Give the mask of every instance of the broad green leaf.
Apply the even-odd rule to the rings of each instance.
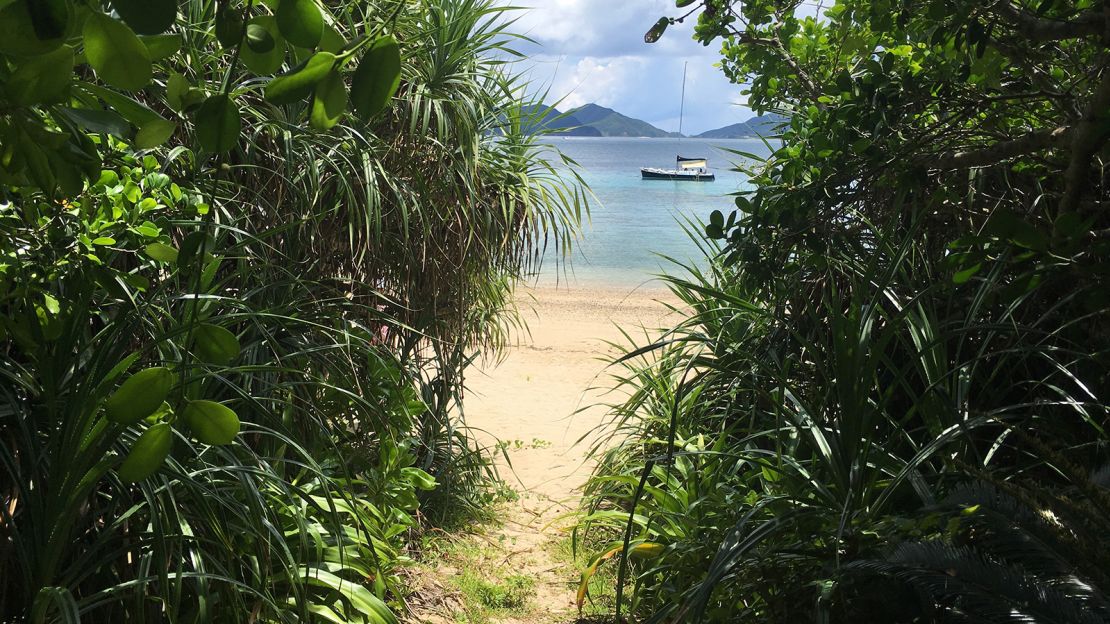
[[[982,269],[982,263],[977,263],[969,267],[963,269],[954,274],[953,279],[954,284],[963,284],[967,282]]]
[[[93,12],[87,17],[83,31],[86,58],[101,79],[113,86],[126,90],[138,90],[147,85],[152,77],[151,59],[147,48],[127,25],[98,12]]]
[[[126,137],[130,131],[130,126],[125,119],[113,111],[98,109],[76,108],[61,108],[60,113],[82,129],[94,133],[111,134],[121,138]]]
[[[233,333],[222,327],[207,323],[201,323],[194,330],[195,350],[200,359],[211,364],[226,365],[239,356],[240,350],[239,342]]]
[[[251,33],[251,25],[264,29],[269,35],[269,39],[273,41],[273,45],[268,51],[256,51],[252,48],[248,39],[248,45],[240,48],[240,57],[243,62],[252,72],[262,75],[272,74],[281,68],[285,55],[285,42],[279,31],[274,16],[265,15],[255,17],[248,21],[248,33]],[[262,37],[255,27],[254,32],[256,46]]]
[[[234,102],[226,94],[220,94],[209,97],[196,112],[195,119],[197,138],[202,148],[208,151],[218,153],[230,151],[237,145],[241,128],[241,120],[239,111]]]
[[[248,47],[253,51],[262,54],[269,52],[275,47],[275,41],[273,35],[264,27],[258,24],[251,24],[247,27],[245,40]]]
[[[182,42],[181,36],[177,34],[165,34],[161,35],[142,36],[140,39],[146,47],[152,61],[157,61],[165,59],[175,54],[180,50]]]
[[[161,243],[150,243],[144,247],[144,253],[149,257],[159,262],[172,263],[176,262],[178,256],[178,252],[174,247]]]
[[[429,491],[434,490],[436,486],[436,482],[434,477],[423,470],[413,467],[406,467],[401,469],[402,475],[415,487],[422,490]]]
[[[242,11],[228,7],[217,13],[215,20],[215,34],[218,41],[224,48],[232,48],[236,46],[241,42],[243,34],[243,26]]]
[[[177,14],[177,0],[112,0],[112,4],[120,16],[136,33],[148,35],[158,34],[166,31],[173,25]]]
[[[167,102],[175,111],[181,111],[183,107],[185,93],[192,87],[188,80],[181,73],[172,73],[168,78],[166,82],[166,96]]]
[[[334,70],[316,86],[310,118],[311,126],[319,130],[328,130],[337,124],[346,110],[347,104],[347,90],[341,75],[338,71]]]
[[[644,42],[649,44],[657,42],[662,36],[669,25],[669,19],[665,17],[661,17],[657,21],[644,35]]]
[[[366,121],[378,114],[389,106],[391,99],[396,92],[400,82],[401,62],[399,46],[391,36],[376,39],[362,58],[353,76],[351,90],[351,99],[360,119]]]
[[[64,45],[41,56],[35,56],[20,64],[8,79],[5,86],[12,101],[18,105],[25,106],[43,103],[53,103],[63,100],[73,78],[74,58],[73,49]]]
[[[124,381],[118,389],[104,403],[107,419],[125,426],[132,425],[155,411],[166,398],[173,386],[173,374],[169,369],[162,367],[155,367],[139,371]]]
[[[175,123],[167,120],[152,120],[140,128],[136,135],[135,142],[135,147],[139,149],[149,149],[165,143],[173,134],[177,127]]]
[[[64,0],[17,0],[0,10],[0,52],[20,56],[35,56],[47,53],[62,45],[71,16],[69,4]],[[32,1],[38,9],[34,14],[29,10]]]
[[[80,88],[99,98],[134,125],[140,127],[152,120],[164,119],[161,115],[145,105],[128,96],[94,84],[81,83]]]
[[[223,445],[232,442],[240,430],[240,421],[236,413],[229,408],[217,402],[205,400],[196,400],[188,403],[182,412],[182,416],[198,440],[206,444],[215,445]]]
[[[328,76],[335,64],[336,56],[328,52],[318,52],[308,59],[304,65],[273,79],[265,87],[265,98],[273,104],[281,105],[293,103],[310,95],[317,84]]]
[[[369,620],[370,624],[396,624],[398,620],[385,603],[364,586],[360,584],[343,578],[327,570],[317,567],[301,567],[294,579],[298,582],[329,588],[343,595],[353,608],[357,610]]]
[[[214,239],[208,234],[201,231],[191,233],[185,237],[181,245],[177,261],[178,265],[183,268],[189,268],[196,262],[197,254],[200,253],[207,255],[211,254],[215,244]]]
[[[156,472],[172,449],[173,434],[171,425],[167,423],[159,423],[150,427],[140,435],[120,467],[118,472],[120,479],[126,482],[136,482],[147,478]]]
[[[275,14],[278,27],[286,40],[298,47],[310,49],[315,48],[320,42],[323,32],[324,21],[320,10],[314,0],[281,0]]]

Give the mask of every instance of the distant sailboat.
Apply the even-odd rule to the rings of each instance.
[[[667,169],[651,167],[641,167],[641,173],[642,179],[661,180],[695,181],[706,182],[715,180],[715,175],[707,169],[707,158],[688,158],[677,155],[676,160],[676,169]],[[680,116],[679,133],[681,135],[684,112],[684,101],[687,63],[684,63],[684,69],[680,105]]]

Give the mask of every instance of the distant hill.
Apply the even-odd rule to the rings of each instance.
[[[745,121],[697,134],[697,138],[725,139],[744,138],[763,136],[770,136],[776,134],[778,125],[787,121],[787,117],[770,113],[765,115],[754,117]]]
[[[611,109],[594,104],[588,104],[563,113],[552,107],[543,107],[537,106],[526,108],[525,112],[535,116],[531,127],[525,127],[525,132],[534,132],[543,128],[554,130],[548,134],[558,136],[586,136],[599,137],[603,136],[624,137],[678,137],[683,135],[664,131],[644,121],[626,116]]]
[[[553,107],[531,106],[525,107],[524,112],[538,117],[531,125],[524,128],[526,133],[535,133],[538,129],[547,128],[555,130],[550,133],[559,136],[602,136],[601,132],[597,129],[583,124],[581,120],[572,115],[565,115]]]
[[[600,131],[602,136],[617,137],[681,137],[681,134],[664,131],[644,121],[626,116],[611,109],[591,103],[571,110],[569,114],[578,119],[583,125],[595,128]]]

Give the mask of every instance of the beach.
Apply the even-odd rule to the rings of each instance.
[[[606,363],[620,351],[614,344],[627,344],[626,332],[642,345],[657,327],[675,319],[667,306],[678,301],[669,291],[659,288],[593,288],[536,288],[519,291],[518,302],[529,329],[501,362],[489,362],[473,367],[467,378],[466,421],[488,445],[500,441],[506,452],[497,456],[503,478],[519,492],[519,498],[503,511],[498,535],[511,545],[500,563],[536,580],[534,604],[541,605],[545,615],[573,614],[576,575],[570,566],[553,558],[553,541],[566,538],[582,485],[592,469],[586,457],[591,440],[599,433],[608,413],[602,403],[617,400],[619,395],[604,393],[612,385]],[[537,620],[509,618],[503,622],[531,622]]]

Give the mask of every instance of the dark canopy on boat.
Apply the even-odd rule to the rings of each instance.
[[[704,158],[688,158],[677,155],[676,159],[678,166],[682,169],[699,168],[703,168],[707,167],[707,160]]]

